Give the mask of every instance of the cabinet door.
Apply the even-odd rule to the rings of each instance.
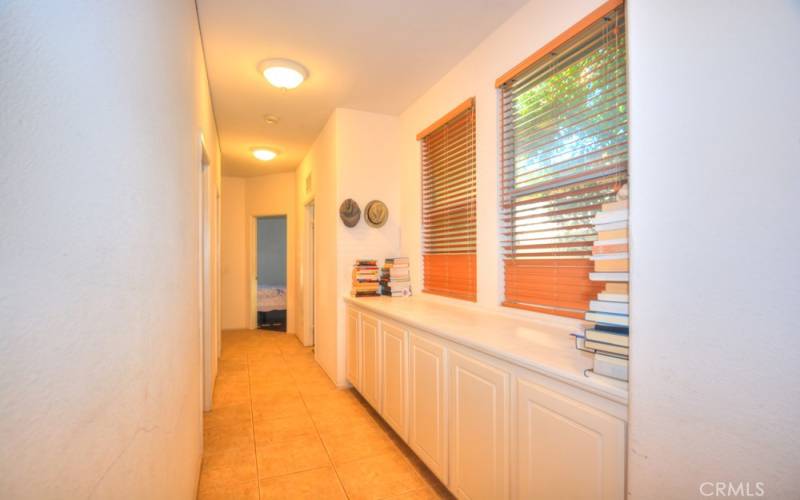
[[[447,484],[447,439],[446,390],[445,382],[446,372],[446,352],[444,346],[412,333],[410,337],[409,356],[409,383],[410,387],[409,402],[410,409],[409,446],[443,482]]]
[[[448,360],[449,369],[450,433],[450,489],[460,498],[477,499],[503,499],[509,497],[509,374],[496,364],[482,359],[450,350]]]
[[[380,413],[379,383],[379,321],[375,317],[362,313],[361,318],[361,383],[360,392],[369,403]]]
[[[346,377],[355,388],[360,390],[361,385],[360,376],[360,320],[358,311],[348,307],[347,313],[346,344]]]
[[[382,369],[381,384],[382,408],[382,416],[404,440],[408,440],[407,425],[407,376],[406,361],[407,331],[381,322],[381,348],[380,365]]]
[[[518,465],[516,469],[517,478],[518,498],[557,498],[567,500],[586,500],[590,499],[619,500],[624,498],[625,448],[625,422],[537,384],[519,379],[517,387],[517,413]]]

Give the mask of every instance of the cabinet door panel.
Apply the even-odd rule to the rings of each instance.
[[[459,498],[480,499],[501,499],[509,497],[509,450],[509,374],[501,369],[475,357],[451,351],[449,355],[450,379],[449,399],[450,403],[450,488]]]
[[[426,464],[443,482],[447,484],[447,426],[445,382],[446,372],[446,356],[444,346],[427,340],[412,332],[409,346],[410,412],[409,445]]]
[[[585,500],[590,499],[619,500],[624,498],[625,446],[625,422],[532,382],[519,379],[517,400],[518,457],[517,478],[518,498],[557,498],[567,500]]]
[[[381,411],[379,393],[380,386],[379,375],[379,322],[375,317],[362,313],[361,320],[361,351],[362,355],[361,360],[361,385],[360,392],[369,403],[379,412]]]
[[[387,324],[382,322],[381,355],[380,364],[382,368],[381,386],[382,408],[382,416],[404,440],[408,440],[406,411],[407,405],[407,391],[406,387],[407,381],[406,358],[407,334],[405,330]]]
[[[360,356],[359,340],[360,320],[358,311],[348,307],[347,313],[346,344],[346,377],[356,389],[360,389],[361,385],[360,378]]]

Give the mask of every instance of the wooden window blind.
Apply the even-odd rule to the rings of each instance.
[[[526,67],[516,67],[497,81],[502,98],[501,220],[505,286],[504,306],[579,318],[583,318],[591,300],[603,287],[603,283],[590,281],[592,242],[598,238],[590,220],[604,203],[613,201],[615,192],[627,179],[628,131],[624,4],[611,0],[526,61]]]
[[[422,217],[423,255],[423,291],[430,293],[471,301],[476,301],[476,187],[475,114],[474,99],[469,99],[429,127],[418,134],[417,139],[421,141],[422,161]]]

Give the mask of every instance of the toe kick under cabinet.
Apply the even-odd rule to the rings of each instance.
[[[448,316],[445,306],[416,305],[421,299],[386,299],[348,299],[346,362],[348,380],[456,497],[468,499],[624,499],[625,485],[626,423],[626,395],[623,389],[582,377],[583,365],[592,362],[581,353],[568,351],[571,342],[552,332],[541,333],[541,339],[517,319],[512,326],[507,317],[497,316],[497,331],[485,332],[490,342],[482,344],[473,329],[495,325],[484,314],[473,322],[464,317],[464,310]],[[555,359],[553,370],[539,369],[542,359]],[[467,331],[462,340],[458,331],[441,334],[450,327]],[[503,340],[517,342],[515,352],[503,353],[511,345]],[[423,322],[435,322],[428,331]]]

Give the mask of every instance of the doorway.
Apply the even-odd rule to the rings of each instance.
[[[212,178],[209,158],[201,137],[200,145],[199,208],[198,220],[199,224],[199,270],[198,282],[199,298],[199,319],[203,374],[203,404],[205,412],[211,409],[214,384],[218,365],[219,345],[217,333],[213,323],[214,315],[212,315],[214,286],[213,284],[212,217],[217,216],[217,209],[212,216],[212,193],[217,193],[215,198],[218,202],[218,193],[212,187]]]
[[[287,219],[286,215],[256,217],[256,328],[280,332],[287,332]]]
[[[315,285],[315,229],[314,219],[315,213],[313,200],[305,206],[304,247],[304,257],[303,266],[305,275],[303,281],[303,322],[302,343],[306,346],[313,346],[315,341]]]

